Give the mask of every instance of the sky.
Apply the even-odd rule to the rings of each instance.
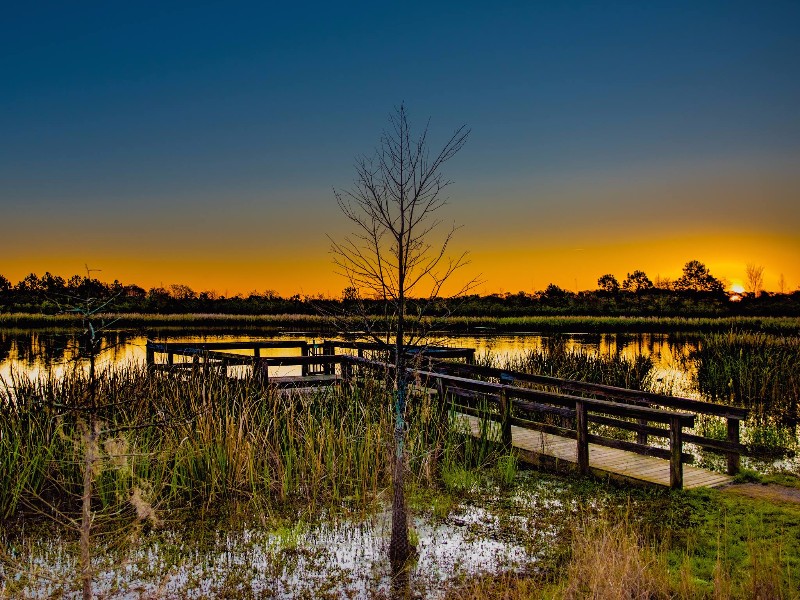
[[[437,148],[463,123],[471,130],[468,143],[442,170],[451,183],[443,218],[460,225],[452,251],[469,250],[471,261],[462,276],[481,276],[480,293],[534,291],[553,283],[570,290],[595,289],[598,276],[611,272],[620,280],[637,268],[655,277],[678,278],[686,261],[698,259],[731,285],[742,282],[747,263],[763,266],[766,289],[800,286],[800,2],[398,2],[252,3],[194,2],[11,3],[0,17],[0,272],[14,283],[30,272],[69,275],[99,268],[99,278],[149,287],[177,283],[228,295],[261,291],[338,296],[347,283],[333,268],[328,237],[339,240],[352,230],[336,205],[333,190],[353,187],[355,160],[374,151],[394,109],[403,102],[416,132],[430,119],[430,146]]]

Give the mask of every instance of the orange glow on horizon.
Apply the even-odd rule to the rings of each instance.
[[[653,280],[678,278],[685,263],[695,258],[706,264],[714,276],[722,280],[728,289],[739,292],[746,263],[764,265],[764,288],[769,291],[778,291],[781,275],[787,292],[800,288],[799,237],[726,235],[691,236],[609,243],[601,240],[585,239],[568,244],[561,241],[531,239],[526,247],[517,246],[513,240],[482,240],[483,245],[470,249],[471,264],[455,276],[453,288],[459,287],[465,280],[480,274],[483,284],[474,291],[481,294],[523,291],[529,293],[546,288],[550,282],[570,291],[594,290],[601,275],[611,273],[621,282],[629,272],[640,268]],[[308,245],[302,254],[289,251],[266,252],[243,257],[234,251],[213,250],[213,255],[177,256],[106,254],[96,260],[88,260],[90,268],[103,269],[94,275],[104,281],[118,280],[126,284],[136,284],[146,288],[184,284],[197,291],[213,291],[228,296],[273,290],[285,297],[295,294],[338,298],[348,282],[335,273],[324,242],[316,246]],[[37,256],[16,257],[14,261],[5,261],[0,272],[14,284],[32,271],[41,276],[46,271],[65,277],[84,273],[85,260],[56,252],[48,256],[43,252]]]

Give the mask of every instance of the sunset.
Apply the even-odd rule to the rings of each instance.
[[[705,600],[800,599],[800,3],[795,1],[657,2],[257,2],[10,3],[0,20],[0,599],[322,598],[471,600]]]
[[[570,290],[594,289],[599,275],[642,269],[651,276],[676,278],[686,260],[699,259],[726,282],[741,281],[746,263],[763,265],[766,290],[777,290],[781,273],[789,290],[800,287],[800,145],[797,7],[789,2],[766,5],[693,4],[633,6],[620,10],[552,6],[435,8],[406,6],[398,13],[389,7],[243,8],[197,5],[189,12],[163,6],[15,7],[4,15],[1,182],[3,275],[15,282],[31,272],[70,276],[90,266],[107,278],[148,287],[177,283],[232,294],[258,290],[338,296],[345,285],[332,273],[328,239],[348,231],[332,194],[352,181],[354,159],[373,152],[395,106],[404,101],[413,127],[420,130],[430,118],[431,139],[440,140],[464,123],[471,131],[469,143],[447,168],[449,205],[444,219],[462,225],[454,244],[471,252],[472,268],[485,282],[482,292],[533,291],[553,283]]]

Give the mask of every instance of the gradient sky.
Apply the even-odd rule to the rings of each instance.
[[[775,290],[782,273],[788,289],[800,288],[800,2],[685,2],[232,3],[60,2],[13,3],[4,7],[0,25],[0,273],[15,282],[29,272],[80,273],[86,264],[102,271],[100,279],[152,285],[179,283],[229,294],[272,288],[283,294],[339,294],[346,283],[333,273],[326,234],[343,237],[349,226],[336,207],[332,189],[350,187],[355,157],[373,151],[395,105],[405,101],[413,127],[430,119],[434,143],[465,123],[473,130],[466,148],[444,168],[452,184],[446,217],[462,224],[456,246],[472,251],[471,274],[483,273],[481,292],[539,290],[552,282],[569,289],[593,289],[599,275],[644,269],[651,277],[677,277],[686,261],[697,258],[730,283],[741,282],[747,262],[764,266],[766,288]]]

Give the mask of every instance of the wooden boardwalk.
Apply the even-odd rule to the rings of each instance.
[[[597,476],[614,478],[634,483],[651,484],[670,487],[670,461],[662,459],[590,443],[589,448],[590,471]],[[576,440],[516,426],[511,426],[512,445],[521,459],[525,462],[539,466],[547,466],[561,470],[578,470]],[[704,487],[718,487],[732,482],[734,477],[687,465],[683,465],[683,488],[690,489]],[[480,419],[471,415],[458,414],[458,420],[468,425],[473,436],[480,437],[481,425]],[[499,424],[491,422],[489,438],[499,440],[500,432]]]

